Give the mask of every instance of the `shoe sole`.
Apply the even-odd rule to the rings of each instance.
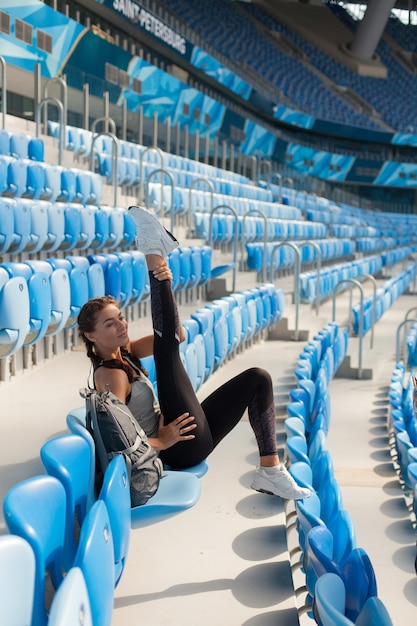
[[[307,495],[294,496],[282,495],[274,492],[263,487],[258,487],[254,484],[252,484],[251,487],[253,490],[258,492],[277,497],[279,497],[286,500],[295,500],[304,499],[310,497],[311,493]]]

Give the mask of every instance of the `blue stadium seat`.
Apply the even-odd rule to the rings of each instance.
[[[111,626],[114,600],[114,551],[110,520],[105,504],[102,500],[98,500],[92,506],[88,512],[81,529],[79,543],[74,565],[82,570],[88,591],[90,602],[93,624],[99,624],[103,626]]]
[[[0,359],[11,355],[18,351],[23,345],[27,337],[30,330],[30,308],[29,293],[27,283],[25,279],[21,277],[14,277],[10,278],[8,273],[5,268],[0,268]]]
[[[120,454],[114,457],[106,468],[98,499],[105,503],[109,517],[111,530],[113,539],[114,557],[114,583],[116,587],[119,582],[124,570],[130,542],[131,520],[131,504],[129,479],[124,456]]]
[[[66,574],[64,579],[53,597],[51,604],[48,620],[48,626],[73,626],[77,624],[84,626],[93,626],[90,603],[87,586],[81,569],[77,567],[72,567]]]
[[[7,534],[0,537],[0,604],[2,608],[2,617],[8,625],[31,625],[32,618],[35,583],[35,556],[32,548],[28,542],[19,535]]]
[[[27,346],[31,345],[46,335],[50,321],[51,309],[51,291],[49,279],[45,273],[39,272],[35,273],[28,264],[20,262],[9,262],[1,265],[8,273],[10,277],[21,277],[26,281],[28,291],[30,307],[28,332],[23,345]]]
[[[50,476],[35,476],[13,486],[6,495],[3,505],[6,524],[10,532],[24,538],[31,546],[35,555],[35,584],[32,626],[47,626],[48,617],[45,607],[46,571],[49,571],[54,589],[58,588],[63,579],[62,566],[66,512],[66,499],[64,486],[58,480]]]
[[[52,266],[53,270],[61,270],[66,272],[70,287],[70,312],[66,322],[64,328],[73,328],[77,322],[78,315],[82,307],[89,300],[89,286],[88,275],[85,270],[85,266],[81,267],[80,264],[72,264],[69,258],[48,258],[47,262]]]
[[[85,439],[77,435],[65,434],[50,439],[43,444],[40,451],[40,457],[47,473],[60,481],[64,487],[66,496],[65,538],[63,547],[62,562],[65,570],[69,570],[73,564],[77,548],[76,537],[88,511],[89,499],[89,480],[91,465],[94,461],[91,455],[91,451]]]
[[[14,214],[12,201],[4,198],[0,198],[0,252],[4,253],[8,251],[12,243],[14,235]]]
[[[34,273],[40,272],[47,275],[49,280],[51,292],[51,305],[50,318],[47,331],[45,336],[52,336],[64,329],[70,316],[71,290],[69,277],[67,271],[61,268],[55,269],[47,260],[33,260],[31,259],[26,262],[33,270]]]

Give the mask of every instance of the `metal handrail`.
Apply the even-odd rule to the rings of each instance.
[[[359,326],[359,330],[358,334],[359,340],[359,355],[358,374],[358,378],[361,379],[362,377],[362,354],[363,336],[364,322],[363,299],[363,288],[359,281],[355,279],[348,278],[338,282],[335,286],[333,292],[332,320],[336,322],[336,292],[338,287],[344,283],[348,283],[354,285],[358,287],[360,291],[360,303]]]
[[[360,281],[362,279],[371,281],[373,285],[373,295],[372,314],[371,333],[370,348],[373,349],[374,331],[375,322],[376,316],[376,299],[377,285],[376,280],[373,275],[367,273],[359,275],[355,278]]]
[[[5,125],[6,120],[7,108],[7,72],[5,59],[0,55],[1,74],[2,78],[1,100],[2,112],[2,128],[5,129],[6,123]]]
[[[215,191],[214,186],[211,180],[207,178],[203,177],[198,177],[200,178],[193,179],[189,187],[189,202],[188,206],[187,217],[189,236],[191,236],[192,230],[192,193],[194,186],[198,183],[203,183],[208,185],[210,194],[210,213],[212,212],[214,203],[214,195]]]
[[[113,201],[115,208],[117,205],[117,198],[118,176],[118,157],[120,148],[120,144],[118,139],[113,133],[109,132],[101,132],[103,133],[93,134],[90,156],[90,169],[93,173],[94,169],[94,144],[99,138],[103,136],[109,136],[112,140],[112,174],[113,196]],[[101,121],[99,117],[99,119],[94,121]]]
[[[274,172],[271,176],[271,184],[273,184],[274,178],[275,176],[278,180],[279,188],[279,196],[280,200],[278,201],[282,202],[282,184],[283,178],[281,174],[276,172]]]
[[[159,154],[160,158],[160,169],[164,169],[164,158],[163,151],[159,147],[155,146],[148,146],[141,152],[140,157],[140,176],[139,199],[140,203],[144,201],[144,185],[143,166],[144,156],[147,152],[151,151],[155,151]]]
[[[273,283],[274,273],[274,265],[273,263],[275,254],[278,249],[284,246],[288,246],[292,248],[296,255],[294,274],[294,293],[295,315],[295,328],[294,335],[295,341],[298,341],[299,331],[299,311],[300,289],[300,279],[301,253],[298,246],[291,242],[280,242],[271,250],[271,283]]]
[[[64,139],[64,135],[63,118],[64,110],[62,102],[56,98],[48,97],[40,101],[37,105],[35,109],[35,129],[36,137],[39,137],[39,133],[40,125],[39,121],[41,108],[49,103],[57,106],[59,114],[59,126],[58,149],[58,165],[62,165],[62,154]]]
[[[321,274],[321,268],[322,252],[320,246],[317,242],[311,241],[306,241],[299,244],[300,249],[307,246],[312,246],[317,252],[317,286],[316,309],[316,314],[319,315],[320,306],[320,302]]]
[[[268,222],[266,214],[262,211],[258,209],[251,209],[243,215],[242,223],[241,246],[241,264],[243,268],[244,264],[244,256],[245,234],[245,218],[251,215],[256,214],[260,215],[263,219],[264,223],[263,244],[263,251],[262,274],[262,280],[266,283],[266,272],[267,250],[267,226]]]
[[[68,101],[68,97],[67,95],[68,91],[67,84],[63,77],[59,76],[55,76],[47,80],[44,85],[44,99],[49,97],[48,93],[48,89],[51,84],[55,82],[59,83],[61,87],[61,101],[63,105],[62,124],[63,128],[62,131],[63,143],[65,138],[67,121]]]
[[[225,204],[214,207],[210,213],[209,226],[209,232],[208,245],[213,248],[212,226],[214,213],[220,210],[220,209],[224,210],[225,209],[230,211],[234,215],[235,219],[235,224],[233,246],[233,271],[232,288],[232,292],[234,292],[236,288],[237,259],[238,235],[238,214],[236,210],[232,207]]]
[[[162,168],[159,168],[149,173],[146,183],[145,190],[145,205],[148,209],[149,201],[149,184],[152,177],[157,174],[161,174],[161,192],[160,205],[159,209],[162,217],[164,211],[161,212],[163,200],[164,174],[166,174],[170,180],[171,190],[171,202],[169,212],[170,210],[170,231],[173,235],[174,225],[174,215],[175,211],[174,202],[174,192],[175,182],[174,177],[172,173]]]

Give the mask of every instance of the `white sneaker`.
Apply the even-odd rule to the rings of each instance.
[[[285,499],[292,499],[296,500],[311,497],[311,491],[306,488],[300,487],[289,473],[285,467],[281,465],[281,469],[277,470],[276,474],[267,474],[263,468],[259,466],[255,469],[257,473],[251,485],[251,488],[262,493],[279,496]]]
[[[131,216],[136,226],[136,235],[135,242],[138,249],[145,254],[156,254],[165,257],[173,250],[178,247],[179,243],[172,234],[167,231],[159,221],[156,215],[142,207],[136,206],[131,206],[128,210],[129,215]]]

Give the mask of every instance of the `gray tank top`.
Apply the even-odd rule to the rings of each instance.
[[[131,383],[131,395],[127,405],[130,410],[148,437],[157,437],[158,433],[159,419],[161,413],[159,403],[156,397],[152,383],[149,380],[142,372],[139,372],[139,379],[135,380]]]

